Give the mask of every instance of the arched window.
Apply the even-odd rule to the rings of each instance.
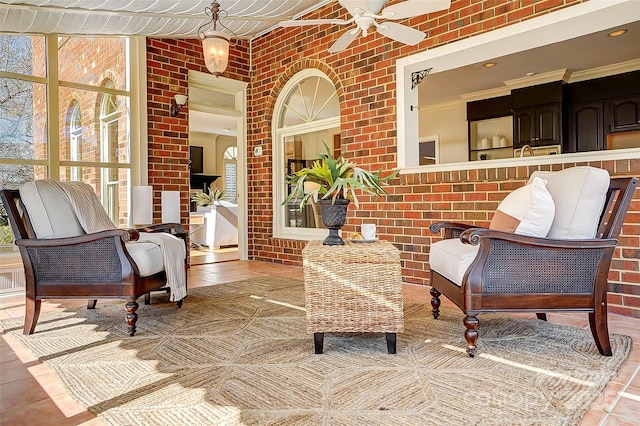
[[[118,148],[119,144],[118,123],[119,116],[118,107],[115,94],[104,94],[100,107],[100,131],[101,161],[105,163],[111,163],[115,165],[118,161]],[[102,202],[111,219],[116,223],[119,217],[118,180],[119,167],[104,167],[101,173]],[[114,88],[114,83],[108,80],[103,86],[107,88]]]
[[[236,146],[230,146],[225,151],[223,155],[224,167],[224,174],[225,196],[225,200],[236,203],[237,198],[237,153],[238,151]]]
[[[334,152],[340,150],[340,108],[336,88],[328,76],[318,69],[307,69],[295,74],[284,87],[276,102],[272,125],[274,146],[273,174],[274,190],[274,236],[283,238],[300,239],[320,239],[326,236],[326,229],[320,230],[322,224],[315,218],[311,206],[299,211],[297,203],[292,202],[284,207],[282,203],[290,190],[286,183],[286,176],[304,167],[311,165],[319,153],[325,152],[325,145]]]
[[[70,107],[69,120],[69,138],[70,160],[73,161],[82,161],[82,127],[80,106],[77,101],[73,101]],[[74,181],[82,181],[82,168],[77,166],[72,166],[70,169],[71,176],[69,177]]]

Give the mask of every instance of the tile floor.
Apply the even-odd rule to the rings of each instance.
[[[102,425],[103,423],[73,400],[57,381],[52,371],[10,336],[3,334],[0,341],[0,424],[16,426],[21,425]],[[605,426],[632,425],[640,424],[640,320],[609,314],[610,332],[630,335],[635,343],[630,356],[617,378],[610,384],[601,397],[588,412],[581,422],[582,426],[600,425]],[[228,261],[220,263],[196,265],[189,269],[189,286],[205,286],[270,275],[303,279],[302,268],[256,261]],[[0,296],[0,319],[24,316],[24,296]],[[549,314],[548,319],[552,322],[584,328],[589,328],[586,314]],[[427,287],[406,284],[403,289],[407,299],[429,302],[430,296]],[[52,301],[43,302],[43,311],[76,304],[86,305],[86,300]]]

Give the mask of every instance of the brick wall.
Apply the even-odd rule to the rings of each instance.
[[[341,108],[341,137],[343,154],[373,170],[394,168],[397,160],[395,75],[395,60],[405,56],[576,4],[583,0],[511,1],[485,1],[453,0],[451,9],[402,22],[427,33],[427,38],[417,46],[406,46],[374,33],[365,38],[359,38],[344,52],[329,54],[326,50],[347,28],[339,26],[309,26],[274,30],[252,41],[252,70],[248,93],[247,154],[257,145],[263,146],[264,156],[247,155],[248,171],[249,258],[301,266],[301,250],[307,242],[272,238],[272,154],[271,123],[275,101],[287,80],[298,71],[310,67],[321,69],[330,77],[338,90]],[[431,242],[442,237],[430,235],[428,228],[434,220],[457,220],[486,225],[499,202],[507,193],[523,184],[535,167],[510,167],[468,171],[428,172],[397,177],[390,188],[391,197],[376,201],[363,196],[360,210],[350,206],[345,232],[355,231],[363,220],[376,223],[382,238],[392,241],[401,250],[403,277],[409,283],[428,284],[428,255]],[[610,311],[640,318],[640,245],[639,241],[640,198],[636,195],[611,268],[612,293],[610,297]],[[597,162],[590,165],[606,168],[614,175],[640,175],[640,162],[624,160],[612,162]],[[304,18],[350,18],[338,4],[333,2]],[[235,69],[233,65],[224,75],[245,79],[247,67]],[[155,119],[164,123],[170,120],[166,111],[159,111]],[[202,67],[200,52],[196,49],[197,58],[183,59]],[[552,165],[553,170],[576,164]],[[165,109],[171,93],[165,93]],[[162,158],[152,160],[161,165]]]
[[[188,223],[189,211],[189,175],[188,102],[174,118],[169,113],[170,102],[174,94],[188,94],[188,71],[192,70],[209,73],[203,61],[201,43],[199,39],[178,40],[174,39],[157,39],[147,38],[147,60],[148,76],[147,80],[148,134],[148,184],[154,188],[154,222],[159,222],[161,216],[160,191],[180,191],[181,216],[183,225]],[[229,67],[224,77],[248,82],[248,68],[249,62],[247,41],[241,41],[231,48]]]

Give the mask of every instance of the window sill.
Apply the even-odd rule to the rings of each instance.
[[[610,150],[554,155],[549,155],[518,158],[512,158],[462,162],[420,166],[406,167],[398,169],[400,174],[411,174],[431,172],[449,171],[472,170],[492,168],[502,168],[522,166],[560,164],[581,162],[602,161],[636,159],[640,159],[640,148],[631,148],[627,149]]]

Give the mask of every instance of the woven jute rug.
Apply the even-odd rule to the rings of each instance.
[[[429,304],[405,303],[405,331],[398,335],[398,354],[388,355],[383,334],[325,334],[324,354],[314,355],[312,337],[306,333],[303,282],[292,279],[269,277],[189,290],[189,296],[180,310],[164,296],[155,297],[152,305],[140,307],[137,334],[130,338],[126,331],[123,302],[99,301],[96,309],[76,308],[42,314],[33,336],[21,335],[22,319],[3,320],[1,326],[50,366],[74,398],[109,425],[555,425],[576,425],[626,360],[631,347],[630,337],[612,334],[613,357],[600,356],[589,331],[509,316],[482,315],[477,357],[466,356],[461,311],[444,307],[438,320],[432,318]]]

